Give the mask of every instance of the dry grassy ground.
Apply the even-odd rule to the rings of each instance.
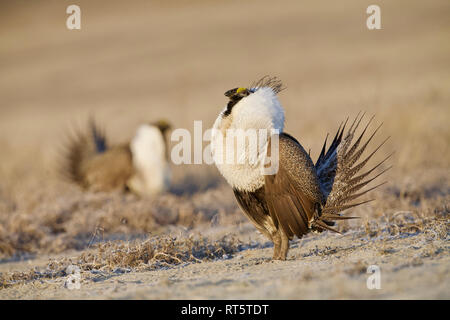
[[[65,26],[67,1],[2,1],[0,8],[0,299],[106,298],[450,298],[449,213],[450,185],[450,6],[448,1],[378,1],[382,11],[382,30],[367,31],[365,9],[372,1],[321,2],[226,1],[135,2],[131,3],[79,1],[82,12],[82,30],[69,32]],[[202,120],[204,129],[209,128],[226,101],[222,93],[233,87],[246,85],[265,74],[279,75],[288,88],[279,95],[287,116],[286,131],[297,137],[316,159],[327,131],[333,134],[341,121],[361,110],[377,115],[375,123],[385,122],[377,141],[391,135],[379,158],[395,150],[391,170],[385,177],[389,182],[373,194],[379,200],[351,212],[362,219],[338,225],[343,235],[324,233],[295,240],[287,262],[270,262],[271,244],[255,231],[238,209],[231,191],[214,167],[203,165],[174,166],[174,184],[170,193],[144,200],[125,193],[87,193],[57,177],[58,151],[68,130],[93,115],[102,123],[113,141],[122,142],[130,138],[139,123],[167,117],[176,127],[192,129],[194,120]],[[73,291],[64,287],[67,265],[77,265],[81,271],[81,288]],[[375,264],[381,268],[381,290],[367,290],[367,266]]]

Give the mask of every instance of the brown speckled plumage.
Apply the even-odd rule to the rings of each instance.
[[[352,126],[343,139],[344,126],[340,128],[335,138],[327,151],[325,146],[315,166],[309,155],[295,138],[285,133],[281,133],[279,137],[279,169],[276,174],[265,176],[265,186],[253,194],[235,190],[235,194],[242,209],[259,230],[274,242],[274,259],[286,259],[289,246],[289,240],[294,236],[301,237],[311,231],[336,230],[332,228],[334,224],[333,220],[352,219],[340,214],[344,210],[368,202],[349,203],[377,186],[358,194],[359,190],[384,172],[389,168],[364,181],[369,175],[384,162],[387,158],[363,174],[356,175],[360,171],[381,145],[359,164],[355,165],[375,133],[358,149],[367,126],[359,137],[353,142],[355,131],[362,117],[356,119]]]

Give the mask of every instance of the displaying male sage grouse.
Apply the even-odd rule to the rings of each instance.
[[[168,161],[167,139],[166,135],[170,125],[164,119],[153,123],[141,125],[137,130],[135,135],[129,143],[109,146],[104,134],[92,120],[89,124],[89,129],[87,133],[78,132],[72,136],[65,147],[62,170],[63,175],[71,181],[76,183],[88,190],[95,191],[128,190],[142,196],[155,194],[166,191],[170,184],[170,169]]]
[[[230,100],[215,122],[212,135],[211,148],[215,163],[223,176],[232,187],[240,207],[257,229],[274,243],[273,259],[286,260],[290,241],[294,236],[301,237],[311,231],[336,230],[332,228],[335,220],[352,218],[339,214],[345,210],[369,201],[358,202],[352,201],[378,186],[365,191],[359,190],[387,170],[382,171],[373,177],[369,177],[389,156],[370,170],[360,173],[363,167],[387,139],[362,161],[357,163],[369,143],[379,128],[362,144],[362,140],[370,121],[359,136],[355,139],[355,133],[364,115],[358,115],[345,133],[346,122],[340,127],[330,146],[326,149],[326,141],[315,165],[309,155],[295,138],[283,132],[284,122],[284,111],[277,97],[282,88],[282,83],[275,78],[264,77],[249,88],[237,88],[229,90],[225,94]],[[239,144],[224,142],[233,130],[241,130],[241,134],[250,130],[266,129],[268,133],[265,145],[256,148],[249,146],[249,140],[242,145],[246,150],[237,150]],[[261,169],[269,156],[274,137],[278,137],[278,171],[266,174]],[[238,153],[239,162],[225,160],[227,153]],[[258,162],[250,161],[252,150],[257,152]],[[272,130],[278,130],[279,135],[271,135]],[[240,137],[235,132],[233,138]]]

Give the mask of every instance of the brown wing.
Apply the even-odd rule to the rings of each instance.
[[[320,214],[320,208],[323,203],[323,196],[321,192],[318,178],[312,160],[300,144],[293,138],[289,135],[282,133],[279,137],[279,166],[277,174],[265,176],[265,186],[266,198],[269,212],[276,226],[280,226],[290,239],[295,235],[300,237],[308,232],[310,228],[310,223],[315,215]]]
[[[270,239],[272,239],[272,234],[277,231],[274,225],[271,220],[265,199],[265,192],[263,187],[253,192],[242,191],[235,189],[233,190],[239,206],[244,213],[250,220],[260,232]]]

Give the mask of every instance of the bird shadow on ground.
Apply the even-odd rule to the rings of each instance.
[[[211,170],[206,170],[202,171],[193,169],[189,170],[180,177],[176,178],[169,190],[169,192],[177,196],[188,196],[211,189],[217,188],[223,182],[219,175]]]

